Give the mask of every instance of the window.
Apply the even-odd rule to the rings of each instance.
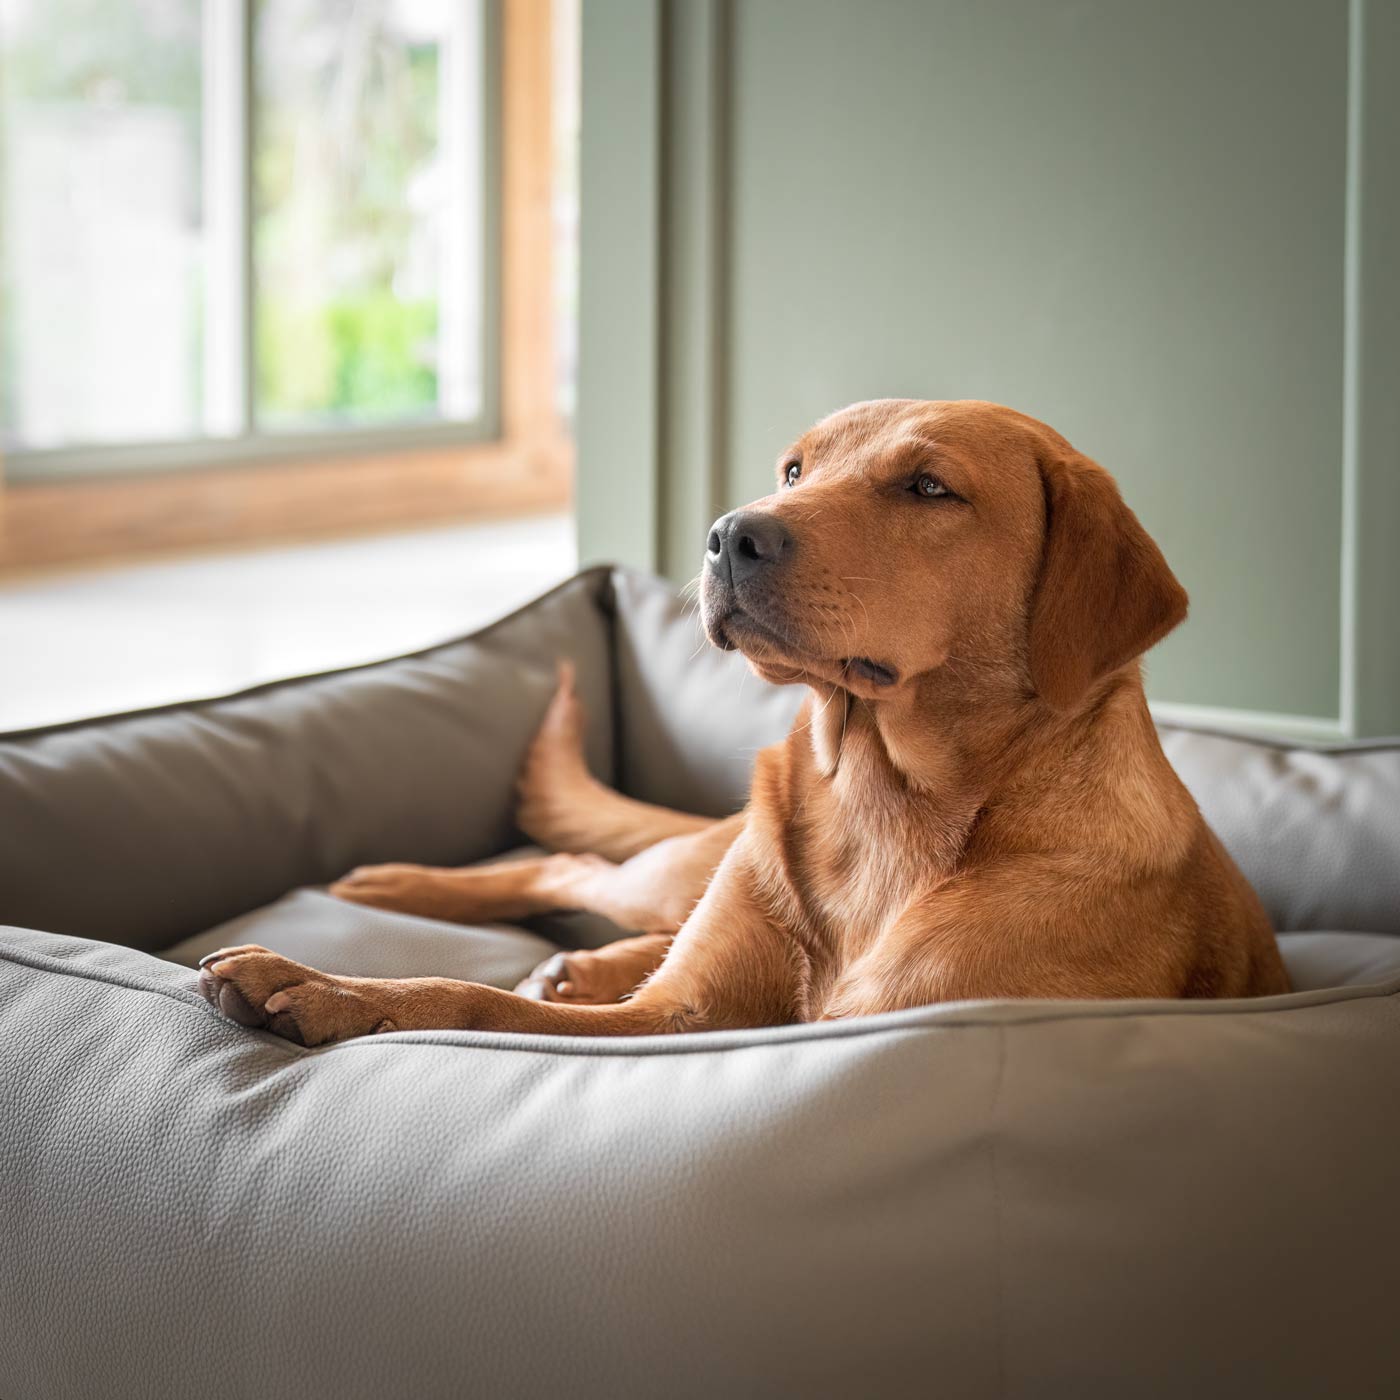
[[[95,0],[4,0],[0,17],[0,120],[3,124],[0,272],[4,323],[0,362],[0,425],[9,476],[183,464],[358,445],[484,437],[489,430],[494,394],[486,284],[489,238],[486,0]]]

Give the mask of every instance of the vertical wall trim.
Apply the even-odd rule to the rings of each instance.
[[[580,283],[579,296],[580,337],[576,507],[580,558],[585,562],[610,560],[653,571],[660,562],[658,480],[664,358],[661,336],[663,4],[665,0],[586,0],[581,15]]]
[[[706,514],[714,518],[732,501],[728,502],[730,424],[729,413],[729,310],[730,306],[729,251],[732,229],[730,206],[732,151],[732,97],[731,74],[733,31],[730,0],[714,0],[714,42],[717,57],[712,76],[713,110],[710,133],[714,172],[710,218],[713,246],[711,263],[713,324],[710,348],[712,451],[708,475],[709,497]]]
[[[1349,710],[1342,713],[1351,733],[1366,736],[1400,733],[1400,258],[1400,83],[1400,7],[1390,1],[1352,0],[1352,109],[1355,114],[1355,207],[1349,207],[1348,254],[1354,269],[1348,311],[1349,414],[1352,452],[1350,491],[1345,503],[1345,674],[1350,676]]]
[[[727,303],[726,269],[726,170],[728,0],[667,0],[664,47],[663,108],[665,136],[663,186],[661,455],[658,482],[660,571],[679,581],[692,577],[700,565],[706,529],[719,510],[727,432],[724,371]]]
[[[1346,736],[1356,734],[1357,552],[1359,452],[1358,437],[1359,401],[1361,274],[1361,212],[1364,0],[1349,0],[1348,35],[1343,293],[1343,402],[1342,407],[1339,668],[1339,725]]]

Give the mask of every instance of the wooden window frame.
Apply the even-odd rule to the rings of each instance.
[[[265,440],[256,460],[184,471],[71,479],[6,481],[0,458],[0,574],[217,546],[331,537],[390,528],[562,509],[571,500],[573,443],[556,407],[552,281],[552,91],[551,0],[496,0],[499,40],[499,256],[487,263],[497,268],[499,399],[498,434],[488,440],[434,439],[397,447],[386,436],[350,434],[309,451],[307,442]]]

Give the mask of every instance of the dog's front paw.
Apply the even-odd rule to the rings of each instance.
[[[542,962],[514,989],[516,994],[534,1000],[581,1005],[609,1005],[623,1001],[655,967],[657,959],[628,957],[626,945],[639,940],[623,940],[612,948],[599,951],[577,951],[560,952]]]
[[[206,1000],[228,1018],[244,1026],[266,1029],[301,1046],[311,1046],[398,1029],[386,1009],[373,994],[349,979],[322,973],[254,944],[220,950],[200,960],[199,988]]]
[[[595,995],[594,989],[586,981],[586,966],[583,954],[560,952],[543,961],[514,988],[515,994],[534,1000],[554,1002],[580,1002],[609,1001],[617,998]]]

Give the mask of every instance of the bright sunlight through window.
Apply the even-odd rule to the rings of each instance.
[[[20,475],[115,465],[172,465],[270,453],[356,434],[392,440],[482,436],[490,402],[491,363],[484,295],[488,240],[486,53],[481,0],[74,0],[5,0],[0,9],[0,119],[3,123],[3,359],[0,363],[0,424],[9,472]]]

